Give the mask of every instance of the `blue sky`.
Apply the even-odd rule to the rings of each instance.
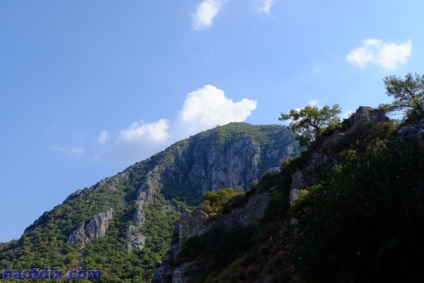
[[[247,0],[125,1],[93,0],[52,1],[0,0],[0,96],[1,134],[0,159],[1,165],[0,242],[15,239],[44,212],[59,204],[75,190],[89,186],[165,148],[176,141],[206,129],[233,121],[244,121],[254,124],[278,124],[279,114],[308,104],[321,105],[339,103],[345,114],[361,105],[375,106],[391,100],[385,95],[382,79],[389,75],[403,76],[409,72],[423,73],[424,41],[422,33],[424,1],[338,1]]]

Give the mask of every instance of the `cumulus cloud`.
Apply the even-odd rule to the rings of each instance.
[[[97,141],[99,144],[103,144],[107,141],[108,137],[108,131],[104,130],[102,130],[97,139]]]
[[[158,142],[165,142],[169,135],[167,131],[169,127],[167,119],[161,119],[156,122],[152,123],[146,123],[143,121],[139,121],[132,123],[130,127],[121,131],[119,136],[118,141],[127,142],[137,142],[141,140],[146,140],[146,139],[155,143]]]
[[[276,4],[276,0],[255,0],[255,5],[257,8],[258,12],[260,12],[266,14],[270,14],[271,10],[272,7]]]
[[[95,155],[96,160],[105,160],[115,163],[127,165],[139,161],[156,153],[180,139],[186,138],[201,131],[232,122],[241,122],[246,120],[257,107],[257,102],[249,99],[245,99],[235,102],[225,96],[223,91],[211,85],[205,85],[198,90],[188,93],[180,109],[173,120],[161,119],[155,122],[149,123],[138,121],[131,124],[128,128],[121,130],[114,143],[107,149],[103,152]]]
[[[178,118],[179,126],[184,129],[185,133],[191,134],[214,127],[214,126],[226,124],[230,122],[240,122],[245,120],[257,107],[257,102],[253,100],[245,99],[235,102],[226,97],[223,91],[211,85],[205,85],[205,86],[188,94],[182,108],[179,112]]]
[[[352,50],[348,54],[346,59],[350,62],[359,65],[362,69],[369,63],[376,64],[382,66],[387,69],[392,70],[398,67],[398,66],[406,64],[412,50],[412,44],[411,40],[408,40],[404,43],[398,44],[390,42],[384,42],[379,39],[367,39],[362,42],[362,46]]]
[[[127,128],[120,131],[119,135],[113,144],[101,154],[95,154],[95,160],[104,160],[119,164],[127,164],[139,161],[155,153],[168,144],[170,136],[168,132],[169,125],[169,121],[165,119],[161,119],[151,123],[146,123],[143,121],[137,121],[133,123]]]
[[[194,30],[199,30],[210,27],[213,23],[214,18],[216,17],[222,8],[229,0],[203,0],[197,7],[195,13],[191,15],[192,19],[192,26]]]
[[[51,149],[57,152],[64,153],[70,155],[75,155],[73,156],[82,155],[85,153],[85,148],[83,147],[78,147],[66,148],[61,146],[54,145]]]

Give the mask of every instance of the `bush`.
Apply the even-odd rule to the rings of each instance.
[[[227,188],[221,189],[215,192],[210,191],[206,193],[203,197],[203,201],[199,207],[203,211],[209,214],[214,213],[218,215],[224,214],[229,212],[233,207],[242,203],[242,199],[244,196],[243,190],[239,187],[235,188]]]

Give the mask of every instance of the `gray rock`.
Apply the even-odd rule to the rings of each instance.
[[[84,227],[85,226],[84,222],[81,222],[78,226],[76,230],[74,230],[68,238],[67,241],[68,244],[74,244],[79,242],[86,243],[88,238],[87,239],[86,233]]]
[[[389,118],[385,115],[385,111],[380,109],[376,109],[371,107],[364,106],[360,106],[356,111],[355,113],[350,116],[347,120],[352,125],[359,122],[384,122],[389,121]]]
[[[419,147],[424,148],[424,119],[421,119],[418,125],[411,125],[405,126],[398,130],[399,137],[401,141],[413,144],[417,144]]]
[[[212,144],[204,156],[204,152],[196,149],[194,152],[194,159],[200,162],[195,162],[189,175],[189,183],[197,185],[199,194],[203,194],[210,190],[215,191],[221,188],[228,187],[233,187],[240,186],[247,189],[253,180],[258,179],[259,165],[261,158],[261,148],[257,143],[249,139],[241,139],[228,144]],[[278,154],[278,151],[272,154]]]
[[[133,215],[133,221],[135,225],[144,225],[145,221],[145,214],[143,208],[143,201],[138,201],[136,207],[135,211]]]
[[[131,225],[127,228],[126,233],[126,238],[127,242],[123,246],[129,251],[127,252],[131,252],[134,250],[142,250],[145,246],[146,237],[142,234],[141,234],[136,226]]]
[[[96,238],[103,237],[106,233],[108,227],[112,219],[113,215],[113,210],[111,207],[107,212],[101,213],[95,215],[89,220],[86,225],[83,221],[78,225],[77,229],[73,231],[67,239],[67,243],[71,244],[75,244],[79,242],[85,244],[91,241]]]
[[[179,221],[177,225],[178,229],[179,241],[181,244],[185,243],[187,239],[201,234],[210,228],[208,226],[209,215],[204,212],[200,210],[197,210],[192,213],[186,210],[181,216]]]

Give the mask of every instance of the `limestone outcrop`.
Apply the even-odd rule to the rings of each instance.
[[[127,241],[124,245],[128,252],[132,252],[134,250],[142,250],[145,246],[146,238],[143,234],[139,232],[137,227],[132,225],[131,225],[127,228],[125,236]]]
[[[113,209],[109,209],[108,211],[94,215],[88,222],[89,223],[82,222],[78,225],[77,229],[73,231],[67,239],[67,243],[71,244],[75,244],[79,242],[83,242],[83,245],[91,241],[96,238],[103,237],[106,233],[107,228],[112,220],[113,214]]]
[[[384,110],[374,108],[365,106],[361,106],[346,120],[351,124],[349,125],[354,125],[355,123],[362,122],[372,122],[376,123],[381,122],[385,122],[389,121],[389,119],[386,115]]]

